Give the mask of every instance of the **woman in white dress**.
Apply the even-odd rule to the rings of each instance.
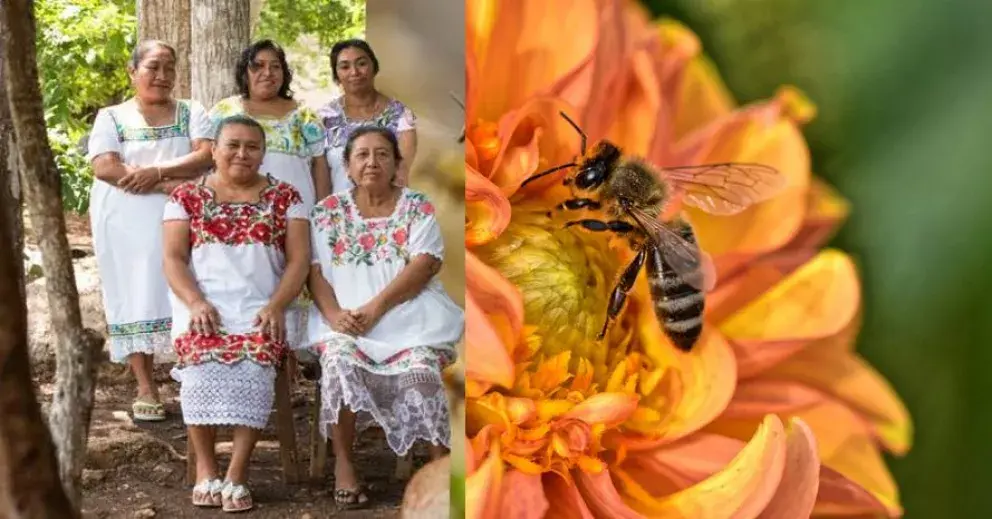
[[[236,67],[235,76],[240,93],[219,101],[209,112],[214,125],[224,118],[234,115],[246,115],[256,120],[266,132],[266,150],[260,171],[292,185],[298,190],[308,211],[316,201],[330,194],[330,175],[324,153],[325,131],[316,114],[312,109],[294,100],[291,88],[292,77],[283,49],[270,40],[262,40],[252,44],[243,50]],[[290,308],[286,317],[298,325],[294,329],[304,330],[310,303],[302,296]],[[304,346],[305,335],[294,335],[289,338],[290,347],[295,350]]]
[[[455,359],[455,345],[464,332],[464,312],[448,296],[437,277],[444,255],[442,236],[431,202],[422,193],[393,184],[401,157],[397,140],[389,129],[374,126],[354,130],[344,148],[349,174],[356,187],[319,201],[311,213],[313,262],[308,283],[318,312],[311,312],[309,332],[312,346],[321,356],[321,431],[326,437],[329,424],[335,458],[335,499],[340,504],[361,506],[368,501],[355,473],[351,450],[356,430],[376,424],[384,430],[388,444],[397,455],[404,455],[417,440],[427,441],[433,458],[442,456],[451,443],[447,401],[441,371]]]
[[[352,131],[360,127],[374,125],[390,129],[397,136],[402,162],[397,166],[396,185],[409,186],[409,172],[417,151],[416,118],[412,110],[396,99],[392,99],[375,89],[375,77],[379,71],[379,61],[368,43],[360,39],[350,39],[335,43],[330,54],[333,79],[343,91],[342,95],[320,108],[317,113],[327,132],[326,157],[331,169],[332,189],[334,193],[350,190],[355,184],[350,180],[343,156],[343,149]]]
[[[258,171],[266,148],[264,129],[250,117],[237,116],[221,121],[213,151],[216,173],[178,187],[171,196],[164,212],[165,272],[173,292],[173,335],[178,361],[172,375],[179,381],[183,417],[196,458],[196,480],[192,500],[196,506],[222,506],[226,512],[251,509],[252,496],[246,486],[248,462],[259,434],[267,423],[273,401],[276,370],[287,350],[286,336],[292,333],[292,323],[286,322],[286,309],[301,290],[306,279],[310,254],[306,206],[296,188]],[[216,426],[234,426],[232,459],[223,482],[219,479],[214,448]]]
[[[154,354],[165,354],[164,360],[171,360],[170,332],[171,316],[167,285],[162,270],[162,246],[161,219],[167,196],[179,182],[200,175],[211,165],[210,146],[212,129],[203,107],[195,101],[173,99],[172,92],[175,80],[176,50],[161,41],[143,41],[136,48],[127,67],[136,95],[120,104],[103,108],[98,111],[88,142],[87,160],[91,161],[95,177],[91,190],[90,215],[94,247],[100,276],[109,337],[110,360],[119,363],[129,363],[138,383],[138,394],[132,406],[135,420],[163,420],[165,413],[152,377]]]

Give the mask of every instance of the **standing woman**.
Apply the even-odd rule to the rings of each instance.
[[[138,394],[132,406],[134,420],[163,420],[165,413],[152,377],[153,354],[159,353],[171,354],[170,342],[171,314],[167,285],[162,270],[163,263],[161,221],[168,193],[182,181],[198,176],[210,166],[211,125],[203,107],[194,101],[173,99],[172,92],[175,80],[176,51],[161,41],[143,41],[137,45],[127,66],[135,95],[123,103],[98,110],[88,144],[87,159],[91,162],[95,178],[91,191],[90,218],[110,341],[110,358],[114,363],[128,362],[138,382]]]
[[[414,113],[400,101],[390,98],[376,90],[374,78],[379,71],[379,62],[368,43],[360,39],[350,39],[338,42],[333,46],[330,55],[333,79],[342,89],[343,94],[318,110],[318,114],[327,130],[327,160],[331,167],[332,191],[336,193],[350,189],[355,186],[348,174],[343,153],[346,142],[353,131],[360,127],[373,125],[389,129],[398,138],[400,154],[404,157],[398,166],[395,184],[401,187],[409,185],[409,170],[416,154],[417,142]]]
[[[211,109],[210,116],[214,124],[226,117],[244,114],[254,119],[264,128],[266,139],[266,152],[261,167],[262,171],[294,186],[300,193],[307,207],[311,207],[316,201],[330,194],[330,175],[324,153],[325,130],[314,111],[294,100],[291,88],[292,75],[283,49],[270,40],[263,40],[252,44],[243,50],[236,67],[236,83],[241,93],[221,100]]]

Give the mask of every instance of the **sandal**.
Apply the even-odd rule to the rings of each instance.
[[[221,494],[223,511],[231,513],[247,511],[253,509],[253,502],[251,494],[247,487],[242,484],[236,484],[229,481],[223,483],[223,487]]]
[[[192,492],[192,505],[200,507],[218,507],[222,506],[222,502],[221,491],[223,487],[223,481],[218,478],[211,479],[207,478],[194,486]]]
[[[334,498],[336,503],[340,508],[351,509],[357,509],[362,508],[368,505],[370,500],[365,493],[363,487],[360,486],[355,489],[338,489],[334,491]]]
[[[166,413],[164,407],[160,402],[152,401],[147,401],[139,397],[132,404],[132,409],[133,419],[139,421],[162,421],[166,419]]]

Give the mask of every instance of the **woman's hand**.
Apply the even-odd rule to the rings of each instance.
[[[353,336],[361,335],[362,329],[360,322],[352,311],[342,309],[335,311],[331,311],[327,318],[327,320],[333,330],[342,333]]]
[[[217,311],[210,303],[203,299],[193,303],[190,307],[191,316],[190,321],[190,329],[195,332],[205,335],[211,335],[216,333],[220,330],[221,324],[221,320]]]
[[[285,309],[271,305],[265,305],[258,313],[253,324],[265,335],[277,342],[282,342],[286,340],[287,334],[285,320]]]
[[[161,179],[160,169],[156,167],[135,167],[124,165],[127,173],[122,179],[117,182],[117,186],[127,192],[137,194],[144,194],[152,191]]]
[[[385,312],[385,307],[377,299],[373,299],[364,305],[353,311],[361,326],[361,333],[365,333],[373,328]]]

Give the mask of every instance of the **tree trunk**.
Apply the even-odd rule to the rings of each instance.
[[[255,33],[260,16],[260,12],[264,6],[265,0],[250,0],[250,19],[249,23],[250,33],[251,40],[255,39]]]
[[[56,342],[56,386],[48,424],[57,449],[61,481],[76,511],[80,503],[79,483],[82,471],[94,394],[96,355],[102,348],[103,338],[98,332],[82,328],[78,296],[62,207],[60,178],[47,137],[37,70],[35,40],[36,32],[31,0],[4,0],[0,5],[3,28],[3,55],[4,75],[22,172],[25,199],[41,251],[51,320]],[[25,468],[15,464],[20,475]]]
[[[20,180],[19,176],[18,157],[5,85],[2,62],[0,57],[0,211],[5,212],[10,241],[4,241],[0,243],[10,243],[14,252],[17,284],[19,288],[20,299],[26,299],[25,285],[23,225]],[[4,45],[0,41],[0,48]]]
[[[175,47],[177,53],[175,95],[179,98],[189,98],[191,94],[190,49],[191,45],[190,10],[190,0],[137,0],[138,34],[138,41],[153,39],[165,41]]]
[[[234,75],[235,67],[241,51],[249,44],[250,30],[250,0],[191,0],[191,36],[192,46],[191,59],[192,97],[202,103],[208,110],[221,99],[238,93]]]

